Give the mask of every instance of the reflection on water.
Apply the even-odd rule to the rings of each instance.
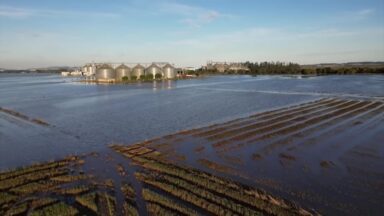
[[[171,89],[175,86],[173,86],[175,82],[176,81],[170,80],[163,80],[161,81],[155,81],[151,82],[153,83],[153,89],[154,91],[164,89]]]
[[[50,123],[54,127],[43,127],[19,120],[0,112],[0,169],[18,166],[35,161],[47,160],[60,157],[69,154],[76,154],[103,150],[108,143],[121,143],[128,144],[185,129],[197,127],[249,115],[255,112],[266,110],[273,108],[329,96],[356,97],[374,97],[374,99],[382,99],[384,90],[383,76],[330,76],[314,77],[307,79],[273,76],[218,76],[187,80],[171,81],[171,80],[130,84],[106,85],[89,84],[73,82],[73,78],[63,78],[57,75],[27,74],[22,75],[14,74],[0,74],[0,106],[18,111],[34,118],[40,118]]]

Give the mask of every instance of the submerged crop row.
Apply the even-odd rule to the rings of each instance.
[[[28,166],[0,173],[0,215],[142,215],[311,215],[318,214],[315,210],[309,211],[290,201],[276,197],[265,191],[251,186],[263,187],[266,191],[271,188],[283,197],[300,202],[305,199],[309,200],[306,191],[275,190],[280,186],[268,176],[269,170],[290,171],[287,167],[304,162],[301,146],[309,147],[327,136],[332,136],[352,127],[364,126],[365,122],[380,124],[376,117],[382,117],[384,106],[383,101],[376,101],[327,98],[255,114],[251,116],[209,126],[180,132],[127,146],[121,145],[110,145],[112,150],[107,153],[94,153],[79,157],[73,156],[60,160]],[[356,155],[373,165],[380,160],[380,156],[374,149],[379,147],[374,145],[367,147],[362,145],[350,150],[344,160],[354,160]],[[332,158],[324,158],[321,154],[315,164],[321,171],[335,171],[341,164]],[[250,172],[264,175],[259,179],[246,179],[247,185],[240,183],[238,178],[261,176]],[[309,166],[303,163],[303,171],[308,172]],[[284,168],[274,167],[274,163]],[[369,173],[364,168],[360,172]],[[304,197],[301,200],[294,197]]]
[[[143,146],[139,147],[133,147],[113,146],[112,148],[129,158],[135,163],[142,167],[142,171],[135,173],[136,179],[145,185],[143,192],[144,199],[148,201],[147,206],[147,210],[151,213],[155,214],[165,213],[193,215],[195,211],[217,215],[235,214],[242,215],[260,215],[264,214],[281,215],[310,215],[311,213],[293,204],[278,198],[271,196],[263,191],[251,188],[217,176],[184,166],[174,164],[161,158],[160,153]],[[179,204],[175,206],[170,206],[173,200],[178,200]],[[146,154],[137,154],[139,148],[141,152],[149,152]],[[183,205],[184,202],[189,205]]]
[[[72,156],[62,160],[39,164],[8,171],[0,174],[0,215],[96,215],[100,214],[105,215],[116,215],[115,211],[116,207],[112,191],[93,183],[95,181],[92,176],[84,174],[78,170],[79,166],[84,162],[81,158]]]

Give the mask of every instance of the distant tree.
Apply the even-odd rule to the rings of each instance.
[[[161,79],[162,78],[162,74],[156,74],[155,77],[157,79]]]
[[[145,77],[146,80],[153,80],[153,74],[147,74]]]
[[[362,74],[366,73],[377,74],[384,74],[384,67],[375,67],[377,68],[367,66],[355,67],[346,66],[344,67],[321,67],[323,66],[309,68],[303,67],[296,63],[288,62],[253,62],[247,61],[241,64],[245,66],[250,70],[246,71],[237,71],[238,74],[248,74],[252,75],[267,74],[297,74],[318,75],[341,74]],[[218,73],[216,69],[210,69],[202,68],[199,73],[213,74]],[[225,74],[232,74],[234,71],[226,71]]]

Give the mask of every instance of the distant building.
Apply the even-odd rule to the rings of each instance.
[[[61,74],[63,76],[82,76],[83,74],[84,73],[80,70],[76,70],[72,71],[62,71]]]
[[[95,63],[89,63],[91,64],[87,64],[83,66],[81,70],[82,70],[83,74],[86,76],[94,76],[96,74],[96,70],[97,66]],[[100,64],[99,66],[101,66]]]
[[[60,73],[62,74],[60,75],[65,76],[69,76],[71,72],[65,71],[64,71]]]
[[[236,62],[220,62],[208,61],[207,64],[204,69],[209,70],[216,70],[221,73],[227,72],[232,71],[230,72],[248,71],[250,70],[245,64]]]

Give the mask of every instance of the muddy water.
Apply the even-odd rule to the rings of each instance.
[[[369,98],[382,99],[384,90],[384,76],[328,76],[299,79],[295,77],[271,76],[225,76],[207,77],[202,79],[171,81],[125,85],[100,85],[77,83],[75,78],[63,78],[57,75],[37,74],[16,75],[12,74],[0,74],[0,106],[9,109],[22,113],[32,118],[38,118],[47,122],[52,126],[43,126],[19,119],[4,113],[0,113],[0,170],[28,164],[34,162],[60,158],[69,154],[88,153],[94,151],[105,151],[109,143],[121,143],[128,144],[164,135],[178,131],[212,124],[250,115],[256,112],[322,98],[329,97]]]

